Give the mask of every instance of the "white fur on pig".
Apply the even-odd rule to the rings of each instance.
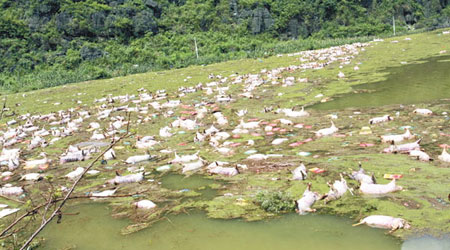
[[[139,173],[122,176],[116,176],[116,177],[112,179],[107,181],[107,183],[116,185],[118,184],[131,183],[140,182],[144,180],[144,173],[142,172],[143,173]]]
[[[338,129],[335,125],[333,121],[331,121],[331,127],[318,130],[319,131],[315,132],[317,137],[326,136],[331,135],[338,131]]]
[[[450,154],[446,151],[446,147],[444,147],[444,148],[441,155],[438,156],[438,159],[444,162],[450,163]]]
[[[292,179],[295,180],[305,180],[307,176],[307,170],[304,164],[302,162],[301,165],[292,171],[293,177]]]
[[[149,200],[142,200],[137,202],[136,202],[133,204],[137,207],[135,208],[150,210],[148,209],[152,209],[156,207],[156,204]]]
[[[390,183],[386,184],[375,184],[361,183],[360,190],[362,193],[367,194],[384,194],[392,192],[399,191],[403,189],[401,186],[397,186],[396,184],[396,180],[394,178]]]
[[[371,227],[386,229],[390,229],[393,231],[403,228],[407,229],[411,228],[407,221],[401,218],[395,218],[390,216],[378,215],[372,215],[363,219],[358,223],[352,226],[362,225],[360,224],[365,224]]]
[[[20,195],[25,191],[21,188],[23,187],[17,187],[13,186],[11,187],[1,187],[0,190],[0,195],[7,196],[18,196]]]
[[[385,122],[393,120],[393,118],[392,117],[388,115],[384,115],[383,117],[376,117],[369,120],[369,124],[373,124]]]
[[[204,161],[202,159],[198,159],[200,160],[194,162],[188,163],[183,164],[182,174],[187,172],[192,171],[199,169],[204,166]]]
[[[304,215],[308,212],[315,212],[316,210],[311,208],[311,207],[316,201],[320,199],[321,196],[316,192],[312,192],[310,189],[310,185],[309,183],[307,188],[304,192],[302,198],[296,201],[297,208],[296,210],[300,215]]]

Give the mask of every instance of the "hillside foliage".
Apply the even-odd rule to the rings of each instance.
[[[194,64],[206,64],[232,59],[264,56],[304,49],[312,49],[347,42],[347,37],[359,37],[363,40],[370,36],[392,33],[392,21],[394,17],[398,32],[429,28],[446,27],[450,25],[450,0],[0,0],[0,88],[10,91],[31,90],[86,80],[105,78],[149,71],[183,67]],[[195,54],[195,40],[197,43],[199,58]]]

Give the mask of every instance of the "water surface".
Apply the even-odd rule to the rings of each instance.
[[[65,216],[60,224],[52,223],[42,232],[47,240],[45,245],[40,249],[60,249],[70,247],[78,249],[141,249],[164,250],[170,249],[191,250],[220,250],[224,249],[243,250],[252,250],[275,249],[281,250],[304,249],[310,249],[323,250],[327,249],[342,250],[379,249],[388,250],[401,248],[401,242],[385,234],[385,230],[373,229],[365,226],[351,227],[352,220],[334,216],[316,215],[299,216],[295,214],[286,215],[279,218],[266,221],[252,222],[246,222],[238,220],[223,220],[209,219],[202,213],[193,213],[186,215],[171,216],[169,220],[162,221],[155,224],[150,228],[127,236],[120,235],[120,229],[128,225],[126,220],[112,219],[106,204],[91,204],[70,207],[66,212],[81,212],[76,216]]]
[[[170,174],[163,176],[161,179],[161,183],[162,187],[169,189],[175,190],[190,189],[196,189],[210,185],[215,183],[215,181],[211,179],[208,179],[200,175],[192,175],[188,177],[184,175],[178,174]]]
[[[201,194],[201,197],[198,197],[195,199],[210,200],[217,196],[217,190],[210,187],[209,185],[214,184],[223,184],[223,182],[216,181],[211,179],[208,179],[203,176],[199,175],[193,175],[188,177],[184,175],[171,173],[171,174],[166,175],[161,178],[162,187],[173,190],[178,190],[181,192],[192,190],[196,192]]]
[[[312,108],[320,110],[338,110],[348,108],[376,107],[394,104],[419,104],[450,97],[450,56],[442,56],[440,57],[434,57],[427,60],[423,63],[406,65],[390,68],[385,71],[388,73],[386,80],[374,83],[364,84],[353,87],[356,91],[366,90],[369,92],[357,93],[350,93],[338,96],[334,100],[324,103],[313,105]]]

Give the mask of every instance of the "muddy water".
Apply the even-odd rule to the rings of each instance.
[[[182,250],[239,249],[251,250],[276,249],[284,249],[288,250],[297,249],[349,249],[381,249],[385,250],[401,248],[401,243],[397,240],[386,235],[384,230],[373,229],[365,226],[357,227],[351,227],[351,220],[333,216],[314,215],[300,216],[292,214],[268,221],[250,222],[245,222],[238,220],[221,220],[207,219],[203,214],[194,212],[189,215],[179,215],[170,217],[170,221],[162,221],[155,224],[150,228],[127,236],[120,235],[120,229],[129,224],[126,220],[111,219],[110,212],[105,204],[90,204],[73,206],[64,212],[68,213],[81,212],[75,216],[65,216],[61,224],[52,223],[41,235],[47,239],[45,245],[40,249],[66,249],[72,247],[76,249],[150,249],[155,250],[178,249]]]
[[[445,98],[450,98],[450,57],[436,57],[428,59],[425,63],[405,65],[385,70],[388,74],[386,80],[379,82],[355,86],[353,89],[359,93],[350,93],[338,96],[333,100],[329,102],[313,105],[312,108],[322,110],[338,110],[348,108],[373,107],[395,104],[419,104]]]

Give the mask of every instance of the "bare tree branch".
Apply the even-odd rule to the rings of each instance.
[[[4,235],[7,232],[23,219],[28,216],[30,216],[38,213],[38,210],[47,205],[47,203],[45,202],[35,207],[29,211],[19,217],[0,233],[0,238],[4,238],[3,234]],[[69,200],[76,199],[82,199],[97,198],[101,199],[114,198],[122,198],[144,193],[150,190],[151,189],[148,189],[129,194],[116,195],[106,196],[108,197],[103,196],[89,195],[76,196],[72,196],[68,198]],[[63,200],[64,198],[53,199],[52,203],[55,204],[58,202]]]
[[[61,209],[69,198],[72,193],[77,185],[84,176],[97,161],[101,159],[106,152],[112,148],[120,141],[131,134],[127,133],[126,133],[117,140],[113,141],[107,149],[106,149],[94,159],[78,178],[74,183],[62,201],[59,205],[53,212],[48,219],[46,219],[44,223],[36,230],[24,244],[20,249],[20,250],[24,250],[32,241],[45,227],[49,222],[51,222],[54,217],[57,216]]]

